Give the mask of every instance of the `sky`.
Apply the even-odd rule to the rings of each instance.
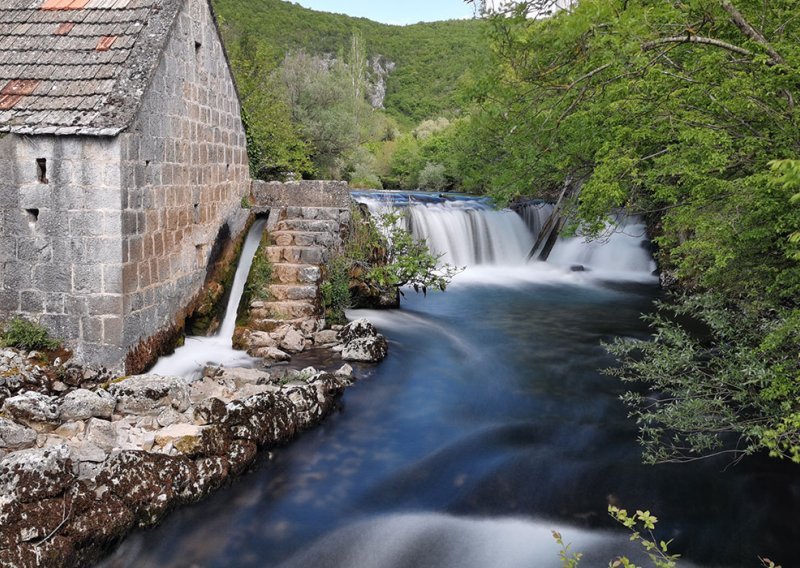
[[[426,21],[469,18],[473,16],[473,8],[462,0],[297,0],[296,3],[308,8],[320,11],[339,13],[343,13],[351,16],[368,18],[372,20],[389,24],[402,25]]]

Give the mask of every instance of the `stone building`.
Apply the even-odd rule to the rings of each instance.
[[[72,347],[79,360],[137,372],[151,356],[156,339],[181,324],[186,309],[204,285],[210,263],[244,227],[248,215],[240,206],[250,184],[245,139],[236,90],[208,0],[1,0],[0,5],[0,319],[17,313],[42,324]]]

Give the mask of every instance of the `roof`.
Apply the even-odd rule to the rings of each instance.
[[[185,0],[0,0],[0,131],[22,134],[38,134],[114,136],[131,124],[158,62],[173,23]]]

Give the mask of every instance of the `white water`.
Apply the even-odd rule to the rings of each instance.
[[[547,262],[526,260],[543,225],[552,209],[550,204],[534,203],[522,206],[518,214],[508,209],[494,210],[485,200],[474,198],[446,199],[436,195],[383,192],[354,194],[356,200],[367,205],[374,216],[402,208],[408,212],[408,228],[416,238],[425,240],[432,252],[442,255],[442,262],[469,269],[456,277],[454,283],[566,282],[573,283],[590,282],[598,279],[655,282],[655,264],[646,246],[647,237],[644,225],[636,218],[624,218],[615,226],[610,225],[606,235],[591,242],[581,237],[559,238]]]
[[[194,336],[187,337],[184,345],[178,348],[172,355],[161,357],[150,373],[162,375],[181,376],[191,379],[198,377],[207,365],[212,364],[233,367],[252,367],[261,360],[248,356],[245,352],[233,349],[232,339],[236,324],[237,310],[241,299],[252,262],[266,224],[266,219],[257,219],[253,224],[245,240],[234,278],[226,311],[221,325],[216,334],[210,337]]]
[[[313,565],[317,568],[436,568],[445,567],[472,568],[518,568],[522,567],[557,568],[562,566],[559,556],[560,546],[555,542],[552,532],[555,523],[513,518],[476,520],[441,514],[422,513],[390,515],[354,524],[329,534],[310,548],[282,564],[281,568],[299,568]],[[583,554],[581,566],[606,566],[610,560],[624,554],[637,563],[647,561],[638,545],[630,542],[626,536],[603,531],[590,531],[572,528],[560,530],[565,543],[570,545],[570,553],[579,552]],[[688,568],[693,565],[682,561],[681,566]]]

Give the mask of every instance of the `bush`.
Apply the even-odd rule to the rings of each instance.
[[[445,166],[438,163],[431,163],[429,162],[419,174],[419,188],[435,191],[440,191],[446,188],[447,184],[447,180],[445,174]]]
[[[55,350],[61,347],[61,343],[50,337],[49,333],[45,328],[40,325],[18,317],[11,319],[6,325],[2,337],[2,343],[6,346],[29,351],[36,350]]]
[[[349,184],[352,188],[367,189],[383,189],[382,183],[378,175],[373,172],[368,166],[361,164],[357,164],[350,176]]]
[[[350,263],[346,257],[340,255],[335,257],[329,262],[325,279],[321,285],[322,305],[325,311],[326,320],[332,324],[341,324],[346,323],[345,310],[350,307],[349,273]]]
[[[269,285],[272,279],[273,272],[273,268],[272,264],[265,254],[266,247],[269,245],[269,234],[264,231],[261,241],[253,259],[245,286],[240,306],[240,310],[246,310],[252,301],[257,300],[269,300]]]

